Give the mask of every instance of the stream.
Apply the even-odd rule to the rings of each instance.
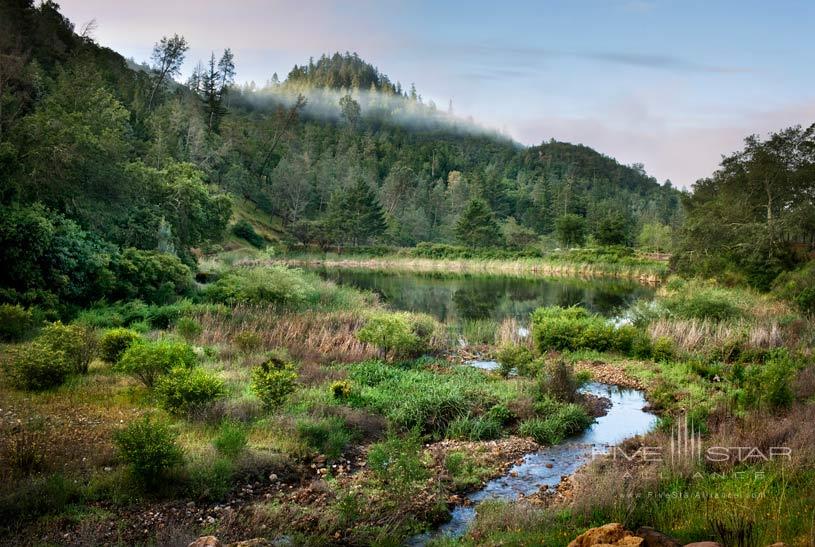
[[[482,489],[467,495],[468,500],[473,504],[456,506],[452,511],[451,520],[441,526],[437,530],[414,537],[408,545],[425,545],[430,539],[446,535],[456,537],[464,535],[475,517],[477,504],[488,499],[516,500],[521,494],[527,496],[536,493],[545,484],[552,490],[559,484],[562,476],[571,475],[591,460],[593,455],[606,452],[609,448],[631,437],[649,432],[654,426],[658,417],[643,410],[646,402],[643,392],[606,384],[590,382],[581,391],[611,399],[611,406],[606,415],[598,418],[592,426],[580,434],[561,443],[524,456],[522,463],[515,465],[504,475],[488,482]]]

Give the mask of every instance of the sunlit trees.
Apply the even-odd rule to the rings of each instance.
[[[153,84],[148,103],[148,108],[152,109],[156,95],[161,91],[168,81],[179,74],[189,45],[184,37],[175,34],[171,37],[165,36],[157,43],[154,46],[152,54],[153,66]]]

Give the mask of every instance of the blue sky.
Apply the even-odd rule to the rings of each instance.
[[[147,60],[153,43],[165,34],[181,33],[192,43],[186,70],[213,51],[231,47],[235,54],[239,80],[263,83],[276,71],[283,78],[293,65],[332,51],[354,51],[406,86],[414,82],[422,96],[444,106],[452,98],[456,112],[502,130],[526,145],[553,139],[584,143],[625,163],[641,162],[661,181],[668,178],[684,187],[715,170],[721,155],[739,149],[743,137],[796,124],[809,125],[815,121],[815,1],[566,0],[508,1],[296,0],[162,1],[61,0],[62,10],[77,26],[96,18],[95,40],[137,60]]]

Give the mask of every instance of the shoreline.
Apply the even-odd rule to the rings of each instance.
[[[501,260],[497,259],[442,259],[387,257],[363,258],[283,258],[273,259],[245,259],[238,261],[236,265],[258,266],[279,264],[296,267],[320,267],[377,271],[394,271],[419,273],[482,274],[547,277],[567,277],[591,279],[604,278],[628,280],[655,287],[660,284],[666,272],[659,272],[646,266],[610,264],[604,263],[570,263],[548,262],[544,259]]]

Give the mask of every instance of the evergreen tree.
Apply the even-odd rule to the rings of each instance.
[[[362,177],[357,177],[355,181],[347,191],[338,190],[332,195],[328,209],[329,225],[336,241],[349,243],[355,246],[364,243],[369,242],[385,232],[387,224],[383,210],[374,192],[368,183]]]
[[[559,239],[562,244],[567,247],[584,245],[586,237],[586,222],[584,218],[575,214],[566,214],[559,217],[556,221],[556,231]]]
[[[483,247],[498,246],[502,244],[502,239],[500,229],[488,204],[482,198],[472,198],[457,221],[454,231],[458,240],[471,247]]]

